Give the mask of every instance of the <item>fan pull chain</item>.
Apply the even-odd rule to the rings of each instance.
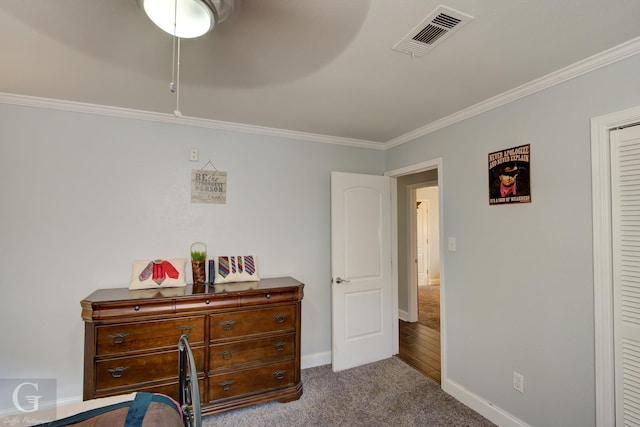
[[[179,98],[180,80],[180,38],[177,38],[177,50],[176,73],[176,83],[175,87],[176,95],[176,108],[174,111],[174,115],[177,117],[183,117],[179,107],[179,103],[180,97]]]
[[[174,111],[174,115],[181,118],[182,114],[179,108],[179,101],[180,57],[180,38],[176,36],[177,32],[177,0],[174,0],[174,25],[172,57],[172,80],[169,85],[171,93],[176,93],[176,108]],[[177,47],[177,60],[176,57],[176,45]]]
[[[170,90],[171,93],[175,93],[176,88],[175,85],[175,68],[176,42],[176,38],[174,35],[172,42],[173,51],[172,54],[172,60],[171,64],[172,68],[172,72],[171,81],[169,86]]]

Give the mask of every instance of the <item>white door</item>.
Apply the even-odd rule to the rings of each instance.
[[[613,260],[614,340],[615,368],[616,425],[640,425],[640,234],[640,126],[611,132],[611,172]]]
[[[331,208],[332,310],[332,365],[335,372],[393,356],[393,327],[397,328],[397,319],[393,319],[393,307],[391,263],[391,208],[390,177],[331,172]]]

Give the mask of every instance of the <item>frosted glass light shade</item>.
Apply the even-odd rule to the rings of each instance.
[[[140,5],[150,19],[160,28],[164,31],[179,38],[197,38],[209,32],[215,26],[215,16],[211,8],[203,0],[138,0]]]

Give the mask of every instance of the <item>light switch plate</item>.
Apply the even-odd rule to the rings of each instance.
[[[448,240],[448,251],[456,251],[456,238],[454,237],[449,237]]]

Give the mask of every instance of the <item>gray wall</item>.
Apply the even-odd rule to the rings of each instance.
[[[440,238],[457,237],[457,252],[443,252],[443,291],[445,295],[448,378],[463,388],[533,426],[591,426],[595,424],[594,345],[594,301],[591,229],[590,118],[640,105],[640,55],[603,68],[394,148],[387,152],[387,171],[437,158],[443,158],[443,209],[444,235]],[[487,153],[531,143],[532,204],[488,206]],[[523,373],[525,393],[521,394],[512,388],[512,371]]]
[[[59,399],[80,398],[82,388],[83,324],[80,317],[80,301],[96,289],[128,286],[133,259],[188,257],[192,241],[205,241],[210,254],[256,254],[261,277],[290,275],[306,283],[302,323],[302,360],[330,362],[330,172],[334,170],[382,175],[385,152],[380,151],[227,132],[177,125],[0,104],[0,232],[2,297],[0,303],[0,377],[57,378]],[[229,173],[226,205],[190,204],[190,169],[200,168],[210,159],[217,169]],[[199,148],[200,162],[188,161],[190,148]]]

